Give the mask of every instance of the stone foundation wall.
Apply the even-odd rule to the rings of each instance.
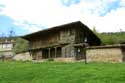
[[[75,58],[71,57],[73,58],[54,58],[54,61],[61,62],[74,62],[75,60]]]
[[[98,48],[94,49],[88,49],[86,50],[87,62],[122,62],[122,53],[120,48],[119,47],[117,48],[102,48],[96,49]]]
[[[6,57],[11,57],[15,54],[11,51],[5,51],[1,53],[3,54],[2,55]]]
[[[29,53],[30,52],[23,52],[25,53],[20,53],[15,55],[13,58],[13,60],[20,61],[31,61],[32,59],[32,58]]]

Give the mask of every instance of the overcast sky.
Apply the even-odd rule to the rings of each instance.
[[[47,28],[64,24],[80,20],[80,21],[86,25],[91,29],[95,26],[98,31],[101,32],[108,32],[125,31],[125,0],[0,0],[0,34],[10,30],[13,29],[14,29],[15,33],[19,35],[22,35],[30,33]]]

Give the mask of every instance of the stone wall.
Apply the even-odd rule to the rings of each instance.
[[[23,52],[25,53],[20,53],[15,55],[13,58],[13,60],[20,61],[28,61],[32,60],[32,58],[29,53],[30,52]]]
[[[13,56],[13,52],[11,50],[9,51],[0,51],[3,55],[4,56]]]
[[[98,48],[100,49],[97,48],[93,49],[89,49],[89,47],[86,51],[87,61],[90,62],[122,62],[122,53],[120,47],[116,47],[118,48]]]
[[[59,62],[74,62],[75,60],[75,58],[73,57],[69,57],[71,58],[54,58],[54,61]]]

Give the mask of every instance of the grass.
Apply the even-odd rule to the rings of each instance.
[[[125,83],[125,64],[123,63],[93,63],[85,64],[82,62],[70,63],[66,63],[48,62],[39,63],[25,62],[0,62],[0,83]]]

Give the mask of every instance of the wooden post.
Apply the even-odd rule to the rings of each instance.
[[[41,59],[43,59],[43,52],[41,48]]]
[[[55,47],[55,59],[57,56],[57,47]]]
[[[48,58],[52,58],[50,56],[50,48],[48,48],[48,52],[49,50],[48,54]]]
[[[32,58],[31,50],[29,48],[29,53]]]
[[[86,43],[83,49],[84,49],[83,52],[84,50],[85,60],[85,64],[87,64],[87,58],[86,51],[86,47],[89,45]]]

